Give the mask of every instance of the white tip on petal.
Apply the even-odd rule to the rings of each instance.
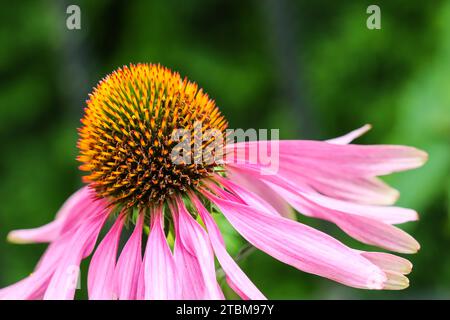
[[[369,124],[367,124],[363,126],[362,127],[352,131],[345,135],[332,139],[326,140],[326,142],[336,144],[348,144],[350,143],[357,138],[361,136],[370,130],[373,127]]]
[[[410,286],[409,285],[409,279],[403,275],[399,273],[393,272],[386,272],[387,278],[387,280],[383,288],[383,289],[388,290],[401,290],[405,289]]]

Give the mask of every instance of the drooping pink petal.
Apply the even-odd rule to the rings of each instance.
[[[5,288],[0,289],[0,299],[18,299],[22,300],[37,299],[42,299],[46,290],[55,271],[59,265],[63,260],[68,251],[72,249],[72,244],[77,233],[76,232],[79,227],[78,225],[74,227],[73,232],[65,233],[50,243],[50,244],[40,259],[33,272],[29,276],[18,282]],[[92,251],[93,243],[88,243],[83,254]],[[107,215],[106,209],[104,208],[100,211],[96,212],[96,215]],[[71,268],[72,272],[76,272],[76,268]]]
[[[233,170],[231,167],[227,172],[227,178],[232,181],[250,191],[254,192],[267,202],[274,208],[276,212],[287,218],[292,218],[296,216],[292,209],[286,201],[281,197],[277,194],[261,180],[252,178],[250,175],[246,174],[241,170]]]
[[[56,215],[55,220],[43,226],[37,228],[14,230],[8,234],[8,241],[19,244],[51,242],[61,235],[64,230],[69,228],[73,229],[77,227],[82,219],[84,219],[88,216],[100,211],[102,207],[106,207],[105,201],[96,199],[95,198],[90,188],[86,186],[76,192],[66,200]]]
[[[138,278],[138,280],[136,292],[136,300],[144,300],[145,298],[145,278],[144,274],[145,270],[145,264],[146,256],[144,253],[143,262],[142,264],[141,262]]]
[[[326,141],[326,142],[334,144],[343,144],[343,145],[351,143],[352,141],[361,136],[370,130],[373,127],[369,124],[367,124],[363,126],[344,135],[339,137],[327,140]]]
[[[300,182],[302,187],[306,186],[328,196],[359,203],[384,205],[394,203],[398,197],[398,192],[374,176],[419,166],[424,163],[427,157],[426,153],[413,148],[400,146],[382,146],[338,145],[325,142],[309,141],[278,141],[279,145],[272,161],[277,163],[278,170],[276,174],[288,180],[293,184]],[[231,168],[237,168],[241,171],[249,171],[261,178],[265,177],[264,168],[268,165],[263,163],[256,157],[251,155],[258,154],[261,149],[270,149],[274,142],[261,141],[257,142],[250,142],[227,145],[228,154],[232,154],[228,163]]]
[[[207,299],[205,285],[200,265],[198,259],[189,252],[184,246],[180,238],[176,236],[174,246],[174,256],[181,285],[182,300],[196,300]]]
[[[114,280],[113,282],[118,246],[124,222],[124,215],[120,215],[104,238],[98,246],[90,262],[88,274],[88,291],[89,299],[94,300],[111,300],[114,296]]]
[[[406,289],[409,285],[409,280],[407,277],[400,273],[390,271],[386,271],[385,273],[387,277],[387,280],[383,288],[385,290],[402,290]]]
[[[412,263],[405,259],[391,254],[380,252],[369,252],[354,250],[362,256],[366,258],[376,265],[381,268],[386,275],[387,276],[387,280],[384,285],[383,290],[403,290],[409,286],[409,280],[405,275],[410,273],[412,269]]]
[[[309,169],[308,171],[298,170],[291,166],[285,166],[282,164],[279,172],[279,176],[302,188],[302,185],[306,184],[313,189],[324,195],[339,199],[363,204],[384,205],[390,205],[396,202],[399,196],[399,192],[385,183],[377,177],[356,177],[344,175],[336,172],[325,172],[315,169]]]
[[[24,229],[14,230],[9,233],[7,237],[8,241],[14,243],[18,244],[39,243],[50,242],[58,236],[63,220],[55,220],[41,227],[30,229]]]
[[[380,267],[382,270],[394,272],[402,274],[409,274],[413,267],[411,262],[406,259],[396,256],[392,254],[381,252],[372,252],[358,251],[360,255],[361,255],[369,260],[373,263]]]
[[[49,282],[59,262],[69,246],[71,238],[67,236],[52,243],[51,243],[42,257],[40,266],[36,267],[35,271],[25,278],[7,287],[0,289],[0,300],[27,300],[42,299]]]
[[[267,177],[263,179],[272,180],[268,184],[297,210],[301,213],[330,221],[335,223],[351,236],[365,243],[372,244],[398,252],[409,253],[416,252],[420,247],[417,241],[405,232],[388,224],[415,220],[417,216],[416,212],[412,210],[402,208],[360,205],[329,198],[313,192],[298,192],[287,182],[280,177],[273,176]],[[235,188],[233,191],[239,194],[239,190]],[[252,195],[243,195],[247,199]]]
[[[325,175],[311,171],[307,174],[297,170],[295,174],[298,180],[306,183],[319,192],[324,195],[335,198],[356,203],[374,205],[392,205],[399,199],[399,192],[385,183],[377,177],[347,177],[329,173]],[[288,178],[293,176],[292,171],[286,170],[286,175],[282,169],[282,172],[281,176]]]
[[[411,169],[419,167],[425,163],[427,159],[427,153],[412,147],[389,145],[341,145],[318,141],[300,140],[283,140],[278,142],[277,149],[279,149],[279,157],[275,156],[272,160],[277,161],[284,166],[292,166],[298,170],[318,169],[328,172],[338,172],[343,175],[364,177],[384,175],[399,171]],[[231,144],[226,146],[228,164],[238,166],[248,164],[250,159],[246,158],[242,159],[242,155],[255,154],[259,154],[259,150],[263,148],[267,149],[267,153],[271,155],[271,150],[273,142],[263,141],[250,141],[250,142]],[[255,163],[262,170],[267,166],[260,163]]]
[[[51,300],[66,300],[73,299],[75,292],[77,279],[79,275],[79,265],[82,259],[90,254],[93,249],[99,233],[102,226],[108,216],[107,214],[99,214],[82,223],[73,236],[65,249],[63,256],[58,261],[56,269],[45,292],[44,299]]]
[[[228,179],[222,177],[216,174],[215,180],[239,197],[242,201],[244,203],[250,206],[254,206],[254,207],[273,215],[280,215],[280,213],[275,210],[268,202],[257,194],[246,189],[242,187]],[[215,184],[207,184],[217,192],[221,192]]]
[[[353,237],[365,243],[375,245],[395,251],[405,253],[415,253],[420,247],[417,241],[405,232],[398,228],[392,226],[391,223],[400,223],[417,219],[417,214],[415,211],[403,208],[393,207],[360,205],[345,201],[334,199],[321,195],[305,186],[298,191],[291,183],[282,177],[278,176],[258,176],[254,173],[256,177],[262,179],[297,210],[304,214],[323,219],[336,223],[340,228]],[[239,193],[239,190],[234,190],[235,193]],[[244,198],[249,198],[246,194]]]
[[[334,223],[351,236],[365,243],[374,245],[398,252],[407,253],[415,253],[421,247],[416,240],[402,230],[386,222],[382,221],[383,215],[379,217],[373,216],[366,216],[335,210],[312,201],[316,195],[300,192],[296,192],[287,184],[282,184],[283,186],[271,184],[275,191],[284,197],[295,209],[304,214],[329,221]],[[362,213],[371,213],[361,210]],[[383,208],[379,208],[381,213]]]
[[[370,252],[358,251],[360,255],[366,258],[381,268],[386,275],[387,279],[384,285],[383,290],[403,290],[409,286],[409,279],[405,275],[410,273],[412,268],[412,264],[407,260],[397,256],[391,254],[379,252]]]
[[[396,224],[410,221],[414,221],[418,219],[418,215],[416,211],[410,209],[392,206],[386,206],[364,205],[336,199],[322,195],[316,192],[308,192],[298,191],[287,181],[279,177],[271,177],[269,181],[265,182],[275,191],[287,201],[295,207],[297,202],[306,201],[314,203],[323,208],[334,210],[373,219],[382,222],[389,224]]]
[[[394,226],[372,219],[350,214],[336,214],[328,215],[328,220],[332,221],[348,234],[354,238],[364,243],[373,245],[396,252],[403,253],[415,253],[420,249],[420,245],[414,238],[404,231]]]
[[[370,216],[370,212],[361,211],[361,213],[369,213],[368,216],[335,210],[310,200],[315,199],[316,195],[305,193],[296,193],[285,184],[283,189],[281,186],[272,184],[273,189],[285,197],[285,198],[295,209],[304,214],[329,221],[334,223],[351,236],[365,243],[379,246],[393,251],[405,253],[415,253],[421,247],[416,240],[404,231],[386,222],[382,221],[383,217],[388,218],[388,215],[377,217],[376,215]],[[390,209],[380,207],[380,212],[384,209]]]
[[[187,300],[195,300],[206,299],[206,295],[207,295],[205,283],[199,262],[196,256],[192,255],[185,247],[180,235],[178,206],[170,202],[170,208],[173,218],[175,231],[174,252],[174,257],[176,264],[181,286],[182,299]]]
[[[214,254],[208,237],[204,229],[195,221],[187,210],[183,202],[180,197],[176,197],[176,201],[178,209],[178,222],[179,236],[184,248],[194,257],[197,259],[204,285],[204,299],[223,299],[223,295],[217,282],[214,261]]]
[[[145,292],[145,299],[178,299],[181,297],[180,282],[178,277],[177,270],[172,253],[166,239],[163,228],[163,219],[162,208],[158,206],[152,213],[152,225],[146,248],[144,264]]]
[[[123,249],[118,260],[116,268],[114,272],[114,296],[121,300],[134,300],[137,296],[137,290],[139,278],[139,275],[142,263],[142,234],[144,218],[144,213],[140,213],[133,232]]]
[[[42,299],[50,278],[52,273],[39,273],[37,274],[33,274],[11,285],[4,288],[0,289],[0,300],[35,300]]]
[[[357,176],[351,175],[337,169],[330,170],[330,166],[309,166],[301,167],[294,165],[288,161],[280,161],[278,170],[276,176],[285,179],[302,191],[312,190],[331,197],[363,204],[388,205],[395,203],[399,195],[398,191],[392,188],[383,182],[378,178],[370,176]],[[239,162],[228,166],[229,171],[248,175],[259,180],[267,177],[267,175],[262,174],[263,168],[260,164],[242,163]]]
[[[219,229],[210,214],[203,205],[194,193],[190,193],[190,198],[205,225],[206,226],[211,243],[218,260],[224,271],[227,277],[227,281],[232,288],[244,299],[252,299],[261,300],[266,298],[244,273],[233,259],[228,253]]]
[[[379,176],[416,168],[421,166],[426,162],[427,156],[424,152],[418,150],[410,147],[398,146],[387,146],[379,145],[375,146],[357,145],[337,145],[320,142],[313,142],[312,152],[308,158],[303,158],[304,154],[287,153],[280,155],[280,162],[284,162],[287,165],[293,165],[299,168],[326,168],[331,171],[341,170],[342,174],[347,174],[351,176]],[[317,144],[323,144],[327,146],[326,148],[320,147],[316,149]],[[298,147],[292,144],[291,148],[294,150]]]
[[[315,193],[316,194],[308,193],[302,193],[303,196],[323,207],[331,209],[358,215],[391,224],[396,224],[410,221],[414,221],[418,219],[418,213],[414,210],[400,207],[390,206],[385,206],[363,205],[341,200],[335,199]]]
[[[297,222],[278,216],[271,215],[257,209],[225,199],[221,199],[204,190],[203,194],[216,204],[236,230],[254,246],[283,262],[306,272],[316,274],[353,287],[359,288],[382,289],[387,278],[380,268],[351,250],[340,242],[324,233]]]
[[[304,189],[305,185],[314,190],[324,195],[339,199],[351,201],[356,203],[380,205],[390,205],[396,202],[399,196],[399,192],[385,183],[377,177],[363,177],[344,175],[337,171],[333,172],[318,168],[308,168],[308,170],[296,168],[290,165],[285,165],[282,161],[277,175],[289,181],[300,189]],[[257,174],[262,178],[261,174]]]
[[[303,190],[306,185],[319,192],[325,195],[344,200],[350,200],[354,202],[365,204],[389,205],[395,202],[399,196],[399,192],[389,186],[377,177],[367,176],[355,176],[343,174],[339,171],[332,171],[325,167],[310,167],[306,170],[305,168],[297,168],[289,164],[289,162],[281,162],[277,175],[289,181]]]

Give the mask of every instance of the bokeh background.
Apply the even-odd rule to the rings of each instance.
[[[100,78],[120,66],[133,62],[159,62],[198,82],[215,100],[234,128],[279,128],[282,138],[323,139],[339,135],[367,123],[373,124],[373,129],[357,143],[391,143],[413,145],[430,153],[430,161],[421,169],[391,176],[386,179],[401,191],[400,205],[417,209],[421,215],[420,221],[403,226],[421,242],[422,248],[418,254],[409,257],[414,264],[410,289],[398,292],[372,292],[353,289],[297,270],[278,262],[262,253],[253,252],[239,262],[253,281],[272,299],[318,299],[348,298],[363,299],[450,298],[450,1],[313,1],[263,0],[233,1],[226,0],[154,1],[13,1],[0,10],[0,216],[0,288],[30,274],[45,245],[15,245],[6,243],[6,234],[12,229],[38,226],[50,221],[63,201],[81,185],[76,156],[77,129],[87,95]],[[77,3],[81,9],[81,30],[67,30],[66,25],[66,7]],[[344,242],[359,248],[365,248],[345,236],[333,226],[298,216],[300,220],[333,234]],[[368,30],[366,9],[372,3],[381,7],[382,30]],[[229,250],[236,254],[244,242],[224,224]],[[84,298],[86,289],[83,285],[77,296]],[[228,297],[236,297],[227,289]]]

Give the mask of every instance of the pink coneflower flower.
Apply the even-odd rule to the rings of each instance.
[[[418,219],[414,210],[392,206],[399,193],[381,181],[378,176],[419,167],[426,161],[427,154],[411,147],[390,145],[366,146],[348,144],[367,130],[367,126],[339,138],[327,141],[256,141],[227,144],[224,149],[225,161],[173,162],[172,151],[179,146],[171,134],[176,128],[195,135],[195,123],[201,123],[200,134],[212,128],[224,136],[227,123],[212,100],[195,84],[159,65],[139,64],[119,69],[101,81],[90,96],[82,123],[79,142],[81,169],[89,174],[83,178],[87,185],[76,192],[64,203],[53,222],[36,229],[11,231],[9,241],[20,243],[48,242],[49,246],[31,275],[18,282],[0,290],[0,299],[74,299],[80,262],[92,254],[88,275],[87,287],[89,299],[224,299],[216,274],[215,257],[225,273],[229,286],[244,299],[265,299],[263,295],[227,252],[224,241],[213,215],[221,213],[250,244],[279,260],[300,270],[327,278],[351,287],[367,289],[403,289],[409,285],[406,276],[413,268],[410,262],[393,254],[355,250],[326,234],[296,221],[288,208],[292,207],[302,214],[332,222],[348,234],[361,242],[399,253],[415,253],[419,248],[417,241],[394,225]],[[220,140],[217,135],[195,146],[202,152],[210,150],[214,142]],[[276,170],[260,157],[262,149],[276,156]],[[119,245],[127,228],[129,236],[124,245]],[[196,142],[180,139],[188,147]],[[104,237],[99,240],[101,229],[107,229]],[[196,157],[195,152],[186,155]]]

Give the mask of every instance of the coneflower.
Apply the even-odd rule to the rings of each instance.
[[[411,270],[412,264],[403,258],[387,253],[355,250],[324,233],[294,220],[289,207],[295,208],[299,213],[332,222],[352,237],[364,243],[401,253],[415,253],[420,245],[409,235],[393,225],[418,219],[414,210],[392,206],[399,193],[381,181],[378,176],[421,166],[426,160],[427,154],[412,147],[387,145],[371,146],[348,144],[367,130],[366,126],[342,137],[327,141],[276,141],[276,151],[272,141],[252,141],[227,144],[223,149],[224,161],[218,161],[211,147],[219,140],[217,136],[197,143],[196,134],[214,130],[226,138],[227,121],[210,98],[194,83],[159,65],[139,64],[121,68],[102,80],[89,97],[78,140],[80,169],[88,173],[83,179],[86,184],[65,202],[53,222],[36,229],[11,231],[9,241],[20,243],[48,242],[49,246],[31,275],[18,282],[0,290],[0,299],[74,299],[80,262],[93,253],[89,268],[87,288],[90,299],[224,299],[216,274],[215,257],[225,273],[228,284],[242,299],[265,299],[263,295],[228,253],[214,215],[223,214],[233,227],[252,245],[279,260],[303,271],[321,276],[352,287],[368,289],[403,289],[409,285],[406,276]],[[268,174],[266,162],[257,157],[252,161],[247,155],[258,154],[260,148],[277,153],[277,170]],[[183,156],[195,161],[174,161],[173,153],[181,144],[195,147],[183,149]],[[133,231],[120,251],[119,241],[125,227]],[[192,135],[194,139],[173,139],[176,129]],[[112,225],[96,247],[97,240],[108,220]],[[197,152],[213,156],[197,162]]]

